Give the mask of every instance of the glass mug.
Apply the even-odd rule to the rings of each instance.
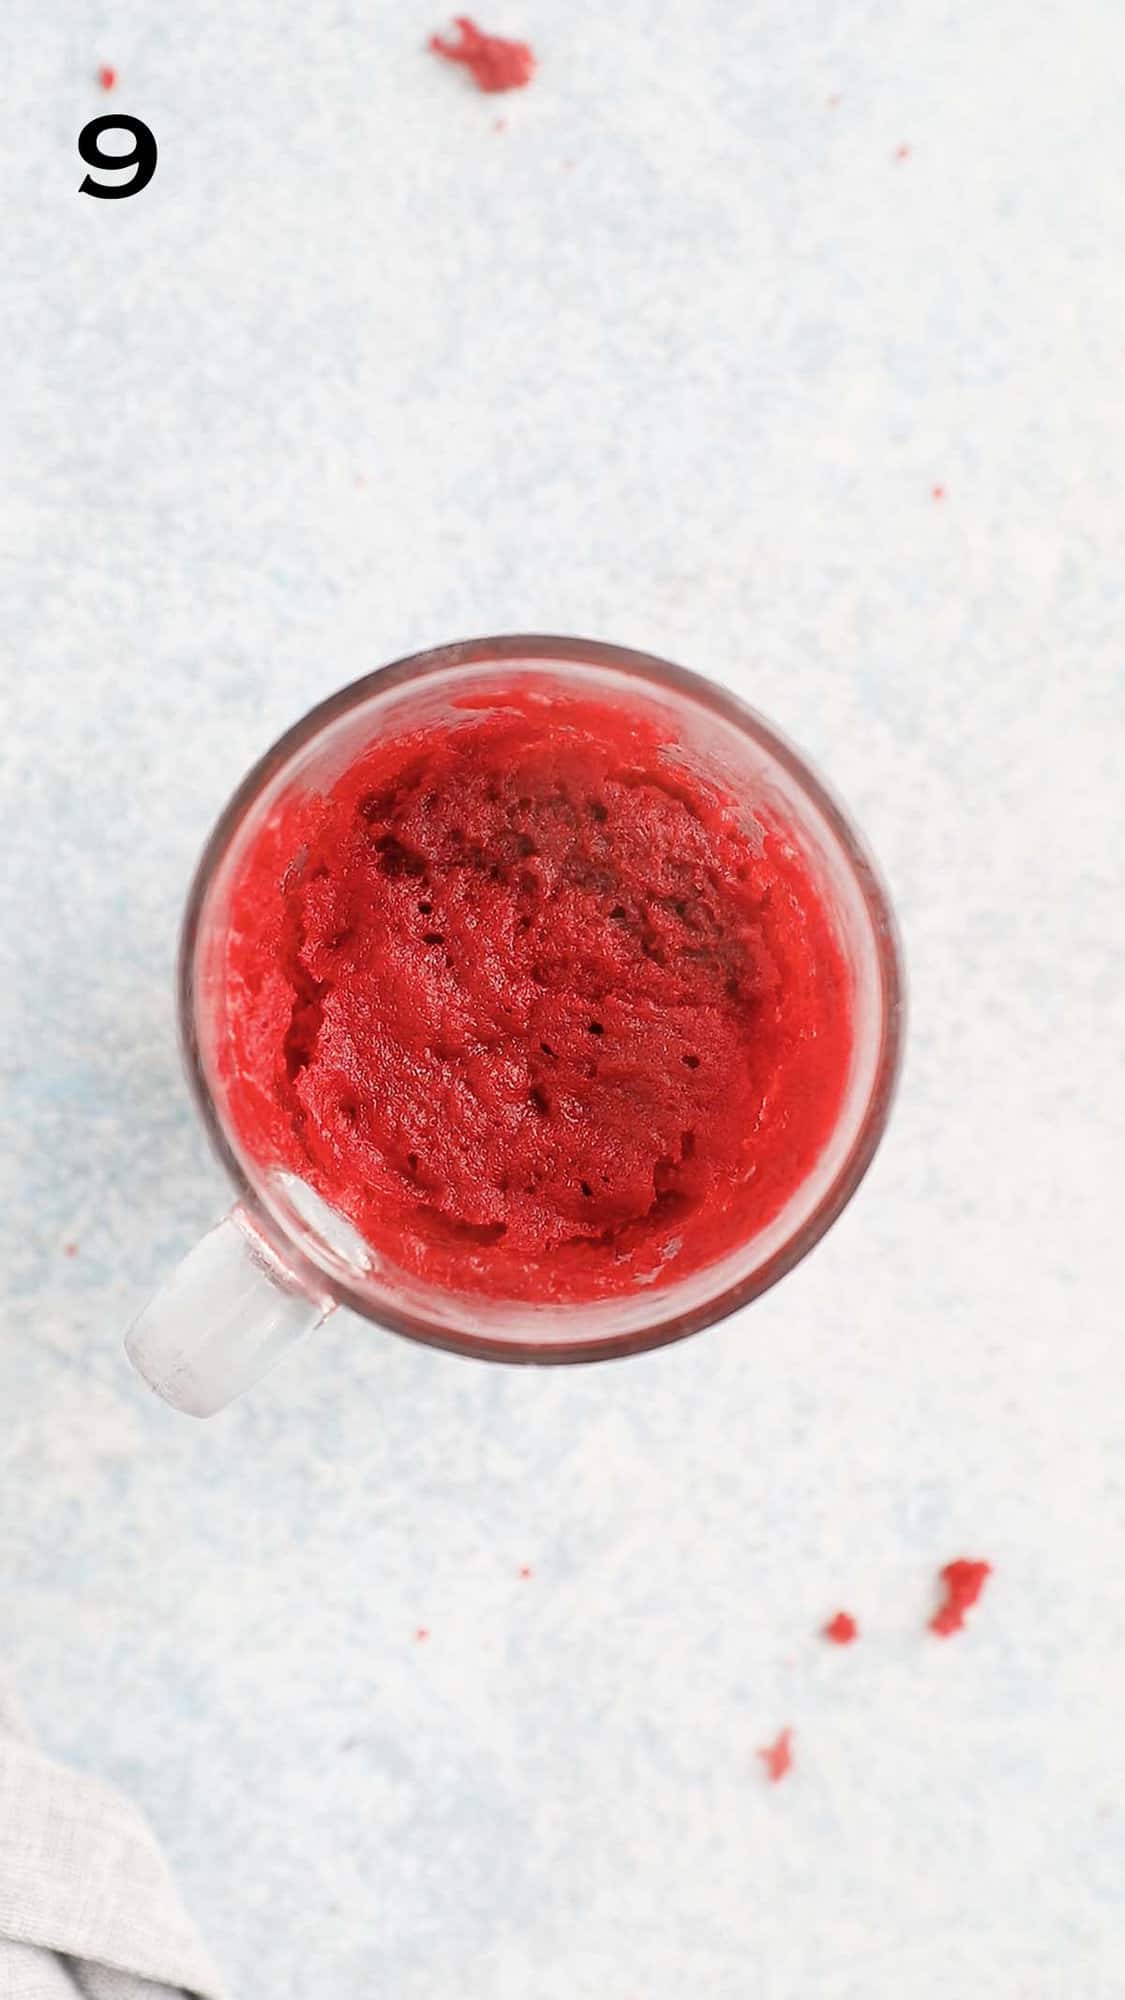
[[[791,1269],[823,1235],[856,1191],[884,1131],[895,1084],[902,1035],[902,979],[893,916],[875,869],[855,831],[805,763],[765,722],[730,693],[694,674],[642,653],[581,639],[510,636],[449,645],[381,669],[334,694],[288,731],[245,777],[210,835],[188,896],[179,959],[180,1030],[189,1081],[209,1137],[235,1188],[231,1213],[205,1236],[139,1316],[126,1338],[127,1351],[142,1376],[170,1405],[198,1417],[213,1414],[257,1379],[282,1352],[342,1304],[383,1328],[469,1356],[525,1363],[590,1361],[636,1353],[696,1332],[749,1303]],[[248,847],[283,796],[328,785],[376,735],[465,719],[464,698],[499,690],[515,678],[543,689],[582,693],[650,713],[680,746],[730,791],[771,808],[801,850],[837,930],[852,982],[853,1047],[836,1123],[819,1157],[773,1221],[718,1260],[660,1287],[586,1304],[527,1305],[437,1288],[393,1267],[301,1179],[249,1158],[224,1105],[217,1054],[224,1024],[224,948],[230,887]]]

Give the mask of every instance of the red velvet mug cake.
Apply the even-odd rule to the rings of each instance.
[[[886,1121],[900,1039],[900,980],[891,914],[867,856],[820,783],[761,720],[720,688],[650,657],[584,641],[514,638],[452,646],[384,670],[333,697],[286,736],[245,781],[210,840],[190,900],[182,957],[183,1027],[190,1069],[208,1127],[240,1195],[196,1279],[190,1262],[135,1330],[130,1349],[151,1381],[185,1407],[217,1406],[304,1325],[341,1299],[381,1324],[464,1351],[520,1360],[582,1359],[639,1349],[696,1329],[752,1298],[809,1248],[855,1189]],[[185,1285],[212,1299],[225,1267],[247,1269],[286,1323],[224,1374],[224,1354],[246,1346],[235,1326],[193,1351]]]

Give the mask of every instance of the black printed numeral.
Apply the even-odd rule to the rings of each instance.
[[[139,119],[120,113],[104,114],[89,122],[80,132],[77,143],[80,156],[88,165],[116,175],[128,169],[135,169],[133,177],[125,182],[104,183],[87,174],[78,191],[102,199],[121,199],[136,194],[149,184],[156,169],[158,154],[157,143],[151,130]],[[133,137],[134,145],[130,152],[114,154],[103,151],[99,143],[103,134],[112,130],[125,131]]]

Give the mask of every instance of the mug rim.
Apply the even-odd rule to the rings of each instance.
[[[654,654],[605,641],[548,634],[505,634],[458,641],[401,657],[333,691],[287,728],[247,770],[211,828],[190,883],[180,934],[177,982],[180,1041],[189,1087],[211,1146],[237,1191],[238,1205],[309,1291],[327,1292],[372,1324],[428,1345],[480,1359],[532,1365],[570,1364],[623,1357],[670,1344],[718,1323],[764,1294],[808,1254],[838,1219],[865,1177],[886,1128],[900,1073],[905,1023],[905,981],[898,932],[890,900],[867,845],[827,787],[799,752],[755,709],[718,683]],[[780,764],[827,823],[853,873],[874,937],[879,979],[880,1038],[867,1102],[849,1150],[811,1212],[760,1266],[720,1291],[684,1309],[660,1315],[658,1291],[651,1325],[582,1339],[521,1340],[461,1331],[381,1301],[378,1310],[342,1276],[314,1262],[261,1200],[229,1139],[204,1070],[195,1006],[195,959],[202,915],[210,887],[248,813],[265,788],[323,729],[370,698],[453,669],[520,659],[535,665],[551,663],[604,667],[689,698],[734,726]],[[576,1315],[592,1310],[588,1302],[567,1308]]]

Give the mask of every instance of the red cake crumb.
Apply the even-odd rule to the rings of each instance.
[[[530,1580],[533,1575],[533,1571],[530,1565],[524,1565],[520,1567],[518,1574],[521,1580]]]
[[[98,69],[97,79],[103,90],[108,91],[114,88],[117,81],[117,72],[112,66],[104,65]]]
[[[838,1611],[824,1627],[824,1636],[834,1644],[842,1646],[850,1644],[858,1637],[858,1626],[854,1616],[844,1611]]]
[[[424,1627],[420,1627],[416,1629],[414,1636],[416,1642],[421,1643],[428,1641],[430,1634],[429,1628]]]
[[[976,1604],[991,1572],[990,1563],[961,1558],[950,1562],[940,1572],[945,1591],[944,1601],[929,1622],[929,1629],[939,1636],[946,1637],[960,1630],[964,1626],[966,1612]]]
[[[935,502],[941,502],[945,497],[945,487],[941,484],[935,484],[932,488],[932,497]]]
[[[452,42],[437,34],[431,36],[428,48],[448,61],[461,64],[469,70],[479,88],[486,93],[497,93],[526,86],[531,80],[535,67],[535,58],[529,44],[483,33],[470,17],[458,16],[454,22],[460,38]]]
[[[774,1783],[781,1781],[791,1770],[793,1761],[792,1750],[793,1731],[791,1727],[785,1726],[771,1745],[759,1749],[757,1754],[763,1763],[768,1781]]]
[[[911,147],[907,144],[900,144],[896,149],[894,157],[897,161],[902,162],[910,158],[911,154]]]

